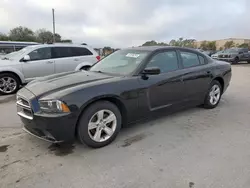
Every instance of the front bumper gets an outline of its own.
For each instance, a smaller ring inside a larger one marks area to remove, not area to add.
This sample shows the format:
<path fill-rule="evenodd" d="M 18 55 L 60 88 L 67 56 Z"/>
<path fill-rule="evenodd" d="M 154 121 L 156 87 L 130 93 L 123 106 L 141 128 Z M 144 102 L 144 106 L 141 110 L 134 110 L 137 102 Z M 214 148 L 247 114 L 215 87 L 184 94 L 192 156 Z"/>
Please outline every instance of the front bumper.
<path fill-rule="evenodd" d="M 34 113 L 33 119 L 31 120 L 24 117 L 20 116 L 21 120 L 24 125 L 24 130 L 30 134 L 44 140 L 55 143 L 64 142 L 73 142 L 75 138 L 74 134 L 75 132 L 74 118 L 70 117 L 70 115 L 62 116 L 58 117 L 54 116 L 55 117 L 50 117 L 46 115 L 42 116 L 36 115 Z"/>
<path fill-rule="evenodd" d="M 235 59 L 233 58 L 220 58 L 216 57 L 218 58 L 213 58 L 221 61 L 231 62 L 234 62 Z"/>
<path fill-rule="evenodd" d="M 73 142 L 75 138 L 75 128 L 77 117 L 73 113 L 63 114 L 47 114 L 41 113 L 39 108 L 38 101 L 35 95 L 25 88 L 22 88 L 17 94 L 18 97 L 17 102 L 17 113 L 20 117 L 21 120 L 24 125 L 24 130 L 30 134 L 44 140 L 55 143 L 64 142 Z"/>

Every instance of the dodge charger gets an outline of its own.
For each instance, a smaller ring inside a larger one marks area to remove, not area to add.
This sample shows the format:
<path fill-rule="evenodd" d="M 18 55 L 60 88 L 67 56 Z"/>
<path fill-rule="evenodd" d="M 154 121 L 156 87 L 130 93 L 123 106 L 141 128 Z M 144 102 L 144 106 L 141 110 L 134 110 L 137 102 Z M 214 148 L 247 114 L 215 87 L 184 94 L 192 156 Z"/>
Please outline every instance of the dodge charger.
<path fill-rule="evenodd" d="M 222 95 L 228 87 L 231 79 L 231 65 L 226 62 L 214 60 L 205 54 L 188 48 L 150 46 L 152 47 L 137 47 L 119 50 L 113 53 L 96 63 L 87 71 L 82 71 L 62 73 L 39 78 L 31 82 L 20 90 L 17 94 L 17 112 L 21 119 L 24 125 L 23 129 L 32 135 L 44 140 L 55 143 L 66 142 L 72 142 L 77 138 L 82 143 L 94 148 L 102 147 L 112 142 L 118 134 L 123 125 L 149 117 L 152 114 L 160 111 L 169 112 L 171 109 L 186 106 L 195 106 L 199 105 L 210 110 L 218 105 Z"/>

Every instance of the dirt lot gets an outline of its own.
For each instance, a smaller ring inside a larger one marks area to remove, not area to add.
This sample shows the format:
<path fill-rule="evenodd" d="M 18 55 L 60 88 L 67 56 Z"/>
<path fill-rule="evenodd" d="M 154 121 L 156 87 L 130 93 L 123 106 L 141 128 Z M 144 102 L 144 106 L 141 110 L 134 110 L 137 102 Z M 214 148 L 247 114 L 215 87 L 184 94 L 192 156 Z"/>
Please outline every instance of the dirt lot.
<path fill-rule="evenodd" d="M 1 111 L 0 118 L 0 187 L 42 188 L 57 188 L 61 187 L 68 188 L 78 188 L 82 187 L 97 188 L 109 188 L 114 187 L 129 188 L 148 187 L 187 188 L 191 187 L 198 188 L 250 188 L 250 182 L 250 65 L 235 65 L 233 69 L 233 79 L 219 106 L 211 111 L 200 108 L 194 108 L 144 123 L 134 125 L 122 130 L 115 142 L 104 148 L 94 150 L 78 144 L 71 146 L 58 147 L 32 137 L 21 130 L 21 124 L 16 114 L 15 96 L 0 97 L 0 107 Z"/>

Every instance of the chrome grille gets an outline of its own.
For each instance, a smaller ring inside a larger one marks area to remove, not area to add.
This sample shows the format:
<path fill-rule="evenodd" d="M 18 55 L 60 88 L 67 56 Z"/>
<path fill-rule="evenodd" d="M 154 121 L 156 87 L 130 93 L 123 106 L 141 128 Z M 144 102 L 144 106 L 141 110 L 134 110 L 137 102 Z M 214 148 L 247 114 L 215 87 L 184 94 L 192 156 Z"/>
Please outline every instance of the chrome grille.
<path fill-rule="evenodd" d="M 31 106 L 28 100 L 20 96 L 17 96 L 17 103 L 16 101 L 17 107 L 17 114 L 25 118 L 32 120 L 33 118 L 33 114 Z"/>

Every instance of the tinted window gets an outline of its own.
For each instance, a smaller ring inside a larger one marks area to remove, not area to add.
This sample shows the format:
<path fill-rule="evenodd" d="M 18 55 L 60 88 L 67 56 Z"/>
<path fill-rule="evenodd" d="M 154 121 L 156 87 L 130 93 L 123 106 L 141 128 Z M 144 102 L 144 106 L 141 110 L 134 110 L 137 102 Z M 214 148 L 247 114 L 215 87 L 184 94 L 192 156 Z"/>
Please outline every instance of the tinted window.
<path fill-rule="evenodd" d="M 30 60 L 32 61 L 39 60 L 50 59 L 51 57 L 51 48 L 39 48 L 41 49 L 37 49 L 33 51 L 28 54 L 30 56 Z"/>
<path fill-rule="evenodd" d="M 82 56 L 93 55 L 92 52 L 91 53 L 88 49 L 80 47 L 72 47 L 71 49 L 73 53 L 73 56 Z"/>
<path fill-rule="evenodd" d="M 71 57 L 73 56 L 73 52 L 72 52 L 70 47 L 54 47 L 52 51 L 53 51 L 53 58 L 58 58 Z"/>
<path fill-rule="evenodd" d="M 189 52 L 180 52 L 181 58 L 182 58 L 183 66 L 186 68 L 196 66 L 200 64 L 199 61 L 197 54 Z"/>
<path fill-rule="evenodd" d="M 199 55 L 200 64 L 203 64 L 201 65 L 206 64 L 205 59 L 204 57 L 200 56 Z"/>
<path fill-rule="evenodd" d="M 173 71 L 178 69 L 178 61 L 177 57 L 176 52 L 172 51 L 167 51 L 169 52 L 163 52 L 159 53 L 154 56 L 153 57 L 148 64 L 147 67 L 156 67 L 160 68 L 162 74 L 163 73 Z"/>

